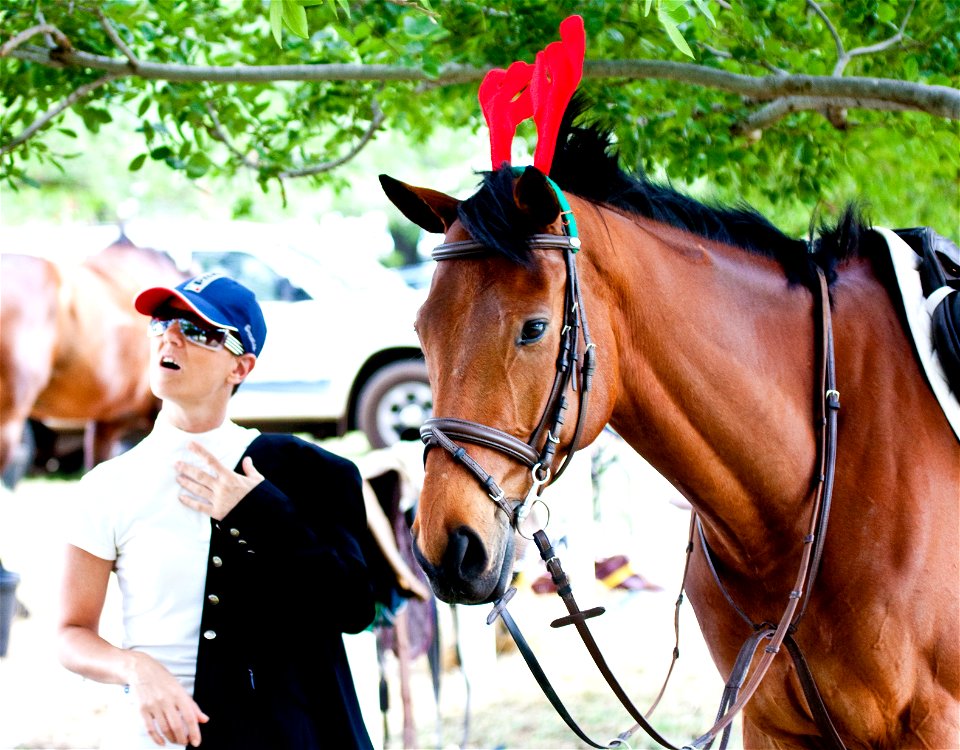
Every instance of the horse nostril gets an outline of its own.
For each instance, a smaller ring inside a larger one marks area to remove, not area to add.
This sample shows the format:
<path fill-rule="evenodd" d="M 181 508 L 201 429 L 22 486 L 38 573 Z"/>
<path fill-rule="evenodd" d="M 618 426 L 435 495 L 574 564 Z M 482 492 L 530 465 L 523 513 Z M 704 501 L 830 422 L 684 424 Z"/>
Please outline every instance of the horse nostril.
<path fill-rule="evenodd" d="M 467 581 L 477 578 L 485 571 L 487 563 L 487 554 L 484 545 L 479 537 L 473 530 L 466 526 L 462 526 L 450 533 L 447 549 L 444 555 L 442 566 L 449 574 L 454 574 L 460 581 Z"/>

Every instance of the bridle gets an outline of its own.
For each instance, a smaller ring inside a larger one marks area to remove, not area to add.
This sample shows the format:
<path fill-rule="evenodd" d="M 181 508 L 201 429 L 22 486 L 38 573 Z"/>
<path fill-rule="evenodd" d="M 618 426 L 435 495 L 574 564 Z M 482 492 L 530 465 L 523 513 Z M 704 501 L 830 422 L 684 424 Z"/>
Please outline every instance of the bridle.
<path fill-rule="evenodd" d="M 529 438 L 525 441 L 499 429 L 468 420 L 446 417 L 432 417 L 423 423 L 419 432 L 427 450 L 438 445 L 447 451 L 476 477 L 489 496 L 506 515 L 511 524 L 517 529 L 530 510 L 534 497 L 564 472 L 581 441 L 595 364 L 595 346 L 591 340 L 582 298 L 575 258 L 580 245 L 576 222 L 571 208 L 559 187 L 548 176 L 547 181 L 554 191 L 560 205 L 564 235 L 535 234 L 526 241 L 531 250 L 555 250 L 563 253 L 566 272 L 563 324 L 554 380 L 541 419 Z M 524 499 L 513 508 L 496 480 L 455 440 L 497 450 L 531 470 L 532 484 Z M 492 253 L 488 247 L 472 239 L 441 244 L 433 250 L 432 257 L 438 262 L 486 257 Z M 556 472 L 551 472 L 568 406 L 567 389 L 572 389 L 578 400 L 577 420 L 569 448 Z"/>
<path fill-rule="evenodd" d="M 574 214 L 559 187 L 547 177 L 560 203 L 565 235 L 537 234 L 527 239 L 531 250 L 561 250 L 564 254 L 566 273 L 564 317 L 556 375 L 542 418 L 526 442 L 501 430 L 469 420 L 439 417 L 426 420 L 419 431 L 427 450 L 439 445 L 470 470 L 519 533 L 533 496 L 561 475 L 580 444 L 595 363 L 595 347 L 590 338 L 574 259 L 580 245 Z M 779 623 L 754 623 L 730 596 L 716 570 L 698 518 L 692 517 L 688 557 L 692 548 L 695 528 L 709 568 L 725 599 L 754 630 L 742 646 L 723 695 L 714 726 L 684 748 L 707 748 L 722 731 L 721 749 L 727 746 L 731 722 L 755 693 L 783 644 L 792 656 L 805 697 L 826 746 L 838 750 L 845 748 L 822 700 L 810 670 L 793 636 L 810 600 L 810 594 L 820 566 L 831 503 L 836 457 L 837 414 L 840 396 L 836 386 L 829 290 L 823 271 L 818 269 L 819 350 L 820 434 L 817 471 L 813 483 L 813 501 L 798 572 Z M 680 750 L 659 735 L 628 697 L 607 664 L 585 621 L 603 612 L 603 608 L 581 611 L 574 598 L 571 585 L 542 528 L 532 536 L 570 614 L 553 622 L 554 627 L 574 625 L 608 685 L 637 724 L 609 745 L 596 743 L 584 734 L 563 705 L 506 608 L 516 590 L 511 588 L 495 603 L 487 623 L 501 618 L 545 694 L 568 726 L 586 743 L 595 748 L 620 747 L 635 730 L 641 728 L 660 745 L 671 750 Z M 531 468 L 532 484 L 524 500 L 512 508 L 493 477 L 453 439 L 497 450 Z M 578 395 L 578 413 L 573 439 L 561 465 L 551 478 L 550 474 L 568 404 L 565 392 L 570 386 Z M 492 251 L 479 242 L 471 240 L 440 244 L 431 254 L 436 261 L 485 257 Z M 766 641 L 759 663 L 751 670 L 755 652 Z"/>

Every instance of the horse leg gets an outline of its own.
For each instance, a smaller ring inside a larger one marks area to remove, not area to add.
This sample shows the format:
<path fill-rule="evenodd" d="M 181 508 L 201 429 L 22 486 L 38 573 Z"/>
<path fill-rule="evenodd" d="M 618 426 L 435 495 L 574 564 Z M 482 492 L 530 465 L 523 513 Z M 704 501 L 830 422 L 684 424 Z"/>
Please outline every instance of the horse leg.
<path fill-rule="evenodd" d="M 11 463 L 15 455 L 17 447 L 21 442 L 23 437 L 26 419 L 10 418 L 5 413 L 3 416 L 3 422 L 0 426 L 0 472 L 5 474 Z"/>
<path fill-rule="evenodd" d="M 6 470 L 7 466 L 15 447 L 19 442 L 22 436 L 23 426 L 23 422 L 16 419 L 10 418 L 4 412 L 0 426 L 0 471 Z"/>
<path fill-rule="evenodd" d="M 44 384 L 49 377 L 49 370 L 25 367 L 17 369 L 10 363 L 0 363 L 0 473 L 6 473 L 12 464 L 22 440 L 31 409 Z"/>
<path fill-rule="evenodd" d="M 96 465 L 115 456 L 117 444 L 130 427 L 127 421 L 112 421 L 108 422 L 91 420 L 85 424 L 83 447 L 84 451 L 84 470 L 88 471 Z"/>

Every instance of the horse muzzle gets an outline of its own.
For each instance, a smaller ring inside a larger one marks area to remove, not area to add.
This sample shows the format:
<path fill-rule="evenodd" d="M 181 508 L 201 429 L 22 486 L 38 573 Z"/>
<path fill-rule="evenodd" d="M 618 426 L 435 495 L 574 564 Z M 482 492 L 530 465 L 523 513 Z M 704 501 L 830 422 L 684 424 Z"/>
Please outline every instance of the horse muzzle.
<path fill-rule="evenodd" d="M 493 602 L 505 593 L 511 579 L 515 548 L 515 536 L 507 531 L 504 545 L 497 545 L 493 557 L 490 549 L 477 532 L 467 526 L 460 526 L 449 533 L 445 550 L 439 564 L 431 563 L 422 552 L 415 537 L 413 547 L 414 555 L 425 573 L 437 597 L 447 603 L 478 604 Z"/>

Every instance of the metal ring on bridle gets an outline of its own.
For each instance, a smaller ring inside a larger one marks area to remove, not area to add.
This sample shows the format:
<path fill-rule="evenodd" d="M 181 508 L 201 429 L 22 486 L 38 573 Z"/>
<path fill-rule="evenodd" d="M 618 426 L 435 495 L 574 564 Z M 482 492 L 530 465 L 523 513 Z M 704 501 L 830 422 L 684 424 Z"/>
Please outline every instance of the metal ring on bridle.
<path fill-rule="evenodd" d="M 519 531 L 520 525 L 529 513 L 532 506 L 539 498 L 539 492 L 540 488 L 548 483 L 551 471 L 549 466 L 544 467 L 542 464 L 538 463 L 531 468 L 532 484 L 525 498 L 517 507 L 514 513 L 513 522 L 514 527 Z M 545 470 L 542 476 L 540 475 L 541 468 Z"/>
<path fill-rule="evenodd" d="M 515 515 L 514 526 L 517 534 L 528 541 L 534 541 L 533 533 L 529 536 L 524 532 L 522 526 L 523 520 L 530 515 L 534 507 L 538 504 L 542 505 L 546 512 L 546 518 L 538 530 L 544 530 L 549 524 L 551 514 L 549 506 L 540 497 L 536 497 L 530 504 L 522 519 Z M 517 506 L 519 511 L 522 506 Z"/>

